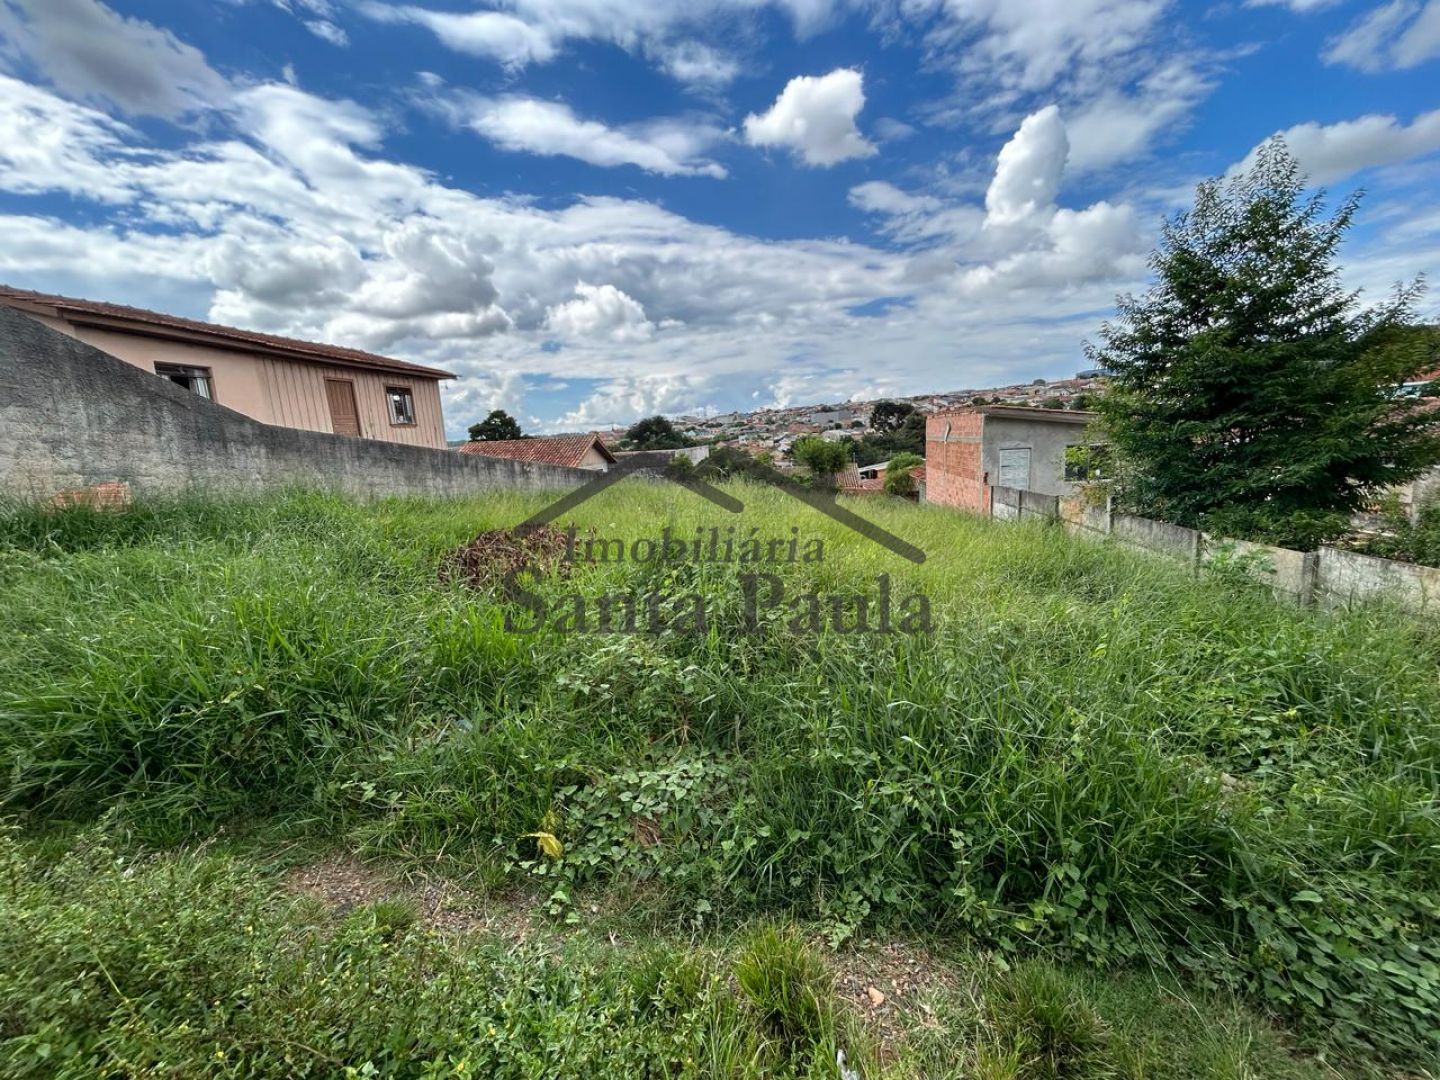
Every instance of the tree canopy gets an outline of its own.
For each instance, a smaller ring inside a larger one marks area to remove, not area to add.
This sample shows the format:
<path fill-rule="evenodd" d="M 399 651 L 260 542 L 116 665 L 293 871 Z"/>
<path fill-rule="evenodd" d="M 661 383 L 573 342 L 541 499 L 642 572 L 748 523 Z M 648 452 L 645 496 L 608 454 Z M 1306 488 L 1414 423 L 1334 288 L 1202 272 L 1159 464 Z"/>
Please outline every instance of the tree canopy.
<path fill-rule="evenodd" d="M 523 437 L 519 423 L 503 410 L 497 409 L 490 412 L 485 420 L 470 426 L 469 433 L 471 441 L 492 441 L 515 440 Z"/>
<path fill-rule="evenodd" d="M 871 410 L 870 425 L 878 434 L 888 434 L 896 431 L 910 415 L 916 413 L 916 407 L 911 403 L 882 400 L 874 403 Z"/>
<path fill-rule="evenodd" d="M 687 438 L 679 433 L 668 419 L 661 415 L 657 415 L 640 420 L 632 425 L 627 431 L 623 441 L 628 448 L 636 450 L 648 450 L 677 449 L 694 445 L 694 441 Z"/>
<path fill-rule="evenodd" d="M 891 406 L 881 413 L 887 426 L 864 436 L 854 444 L 854 459 L 861 465 L 873 464 L 888 460 L 897 454 L 906 452 L 924 455 L 925 414 L 907 403 L 879 402 L 874 408 L 878 412 L 882 406 Z M 872 411 L 872 427 L 876 424 L 875 411 Z"/>
<path fill-rule="evenodd" d="M 818 477 L 830 477 L 841 471 L 850 460 L 850 447 L 846 443 L 824 439 L 818 436 L 807 436 L 796 440 L 792 445 L 790 453 L 794 461 L 807 467 Z"/>
<path fill-rule="evenodd" d="M 1386 302 L 1368 308 L 1342 286 L 1336 252 L 1359 207 L 1353 194 L 1326 217 L 1324 191 L 1307 195 L 1307 181 L 1280 139 L 1262 145 L 1251 168 L 1227 180 L 1211 179 L 1198 187 L 1193 208 L 1168 220 L 1150 264 L 1157 280 L 1142 297 L 1120 296 L 1117 318 L 1103 327 L 1098 345 L 1086 345 L 1090 361 L 1110 372 L 1107 390 L 1095 404 L 1113 448 L 1117 499 L 1128 509 L 1185 525 L 1306 548 L 1347 531 L 1349 515 L 1385 488 L 1409 480 L 1440 460 L 1440 437 L 1432 418 L 1404 388 L 1440 363 L 1434 335 L 1411 325 L 1419 284 L 1400 288 Z"/>

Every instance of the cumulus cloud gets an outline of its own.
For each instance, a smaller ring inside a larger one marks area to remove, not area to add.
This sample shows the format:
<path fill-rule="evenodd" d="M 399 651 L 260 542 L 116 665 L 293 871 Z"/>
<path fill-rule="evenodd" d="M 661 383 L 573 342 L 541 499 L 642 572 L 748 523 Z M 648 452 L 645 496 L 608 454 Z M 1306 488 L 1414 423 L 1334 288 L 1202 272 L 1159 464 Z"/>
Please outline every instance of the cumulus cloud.
<path fill-rule="evenodd" d="M 1095 280 L 1119 280 L 1141 276 L 1145 265 L 1145 248 L 1131 207 L 1101 201 L 1080 211 L 1051 208 L 1042 238 L 998 259 L 964 269 L 959 278 L 956 291 L 967 296 L 992 296 L 1001 290 L 1016 295 L 1058 288 L 1071 288 Z"/>
<path fill-rule="evenodd" d="M 138 19 L 124 17 L 96 0 L 0 0 L 0 54 L 11 67 L 29 64 L 65 96 L 112 105 L 127 113 L 175 117 L 224 102 L 230 91 L 225 80 L 209 66 L 202 53 L 165 30 Z"/>
<path fill-rule="evenodd" d="M 1068 138 L 1058 108 L 1051 105 L 1025 118 L 997 156 L 983 209 L 931 193 L 914 194 L 880 181 L 859 185 L 849 191 L 852 205 L 882 218 L 881 230 L 897 241 L 916 245 L 921 251 L 906 270 L 912 284 L 947 289 L 969 298 L 1019 296 L 1041 290 L 1085 288 L 1098 281 L 1123 279 L 1143 272 L 1145 241 L 1132 206 L 1101 201 L 1079 210 L 1059 206 L 1056 200 L 1065 173 Z"/>
<path fill-rule="evenodd" d="M 1297 125 L 1278 133 L 1310 179 L 1316 183 L 1329 183 L 1364 169 L 1393 164 L 1440 151 L 1440 109 L 1416 116 L 1408 126 L 1392 115 L 1373 114 L 1328 125 L 1311 122 Z M 1258 146 L 1230 170 L 1233 174 L 1252 165 L 1258 152 Z"/>
<path fill-rule="evenodd" d="M 782 147 L 792 151 L 809 165 L 827 167 L 846 160 L 874 155 L 877 148 L 865 141 L 854 120 L 864 106 L 863 75 L 856 69 L 841 68 L 819 77 L 801 76 L 791 79 L 769 110 L 762 114 L 750 114 L 744 121 L 745 138 L 750 144 L 763 147 Z"/>
<path fill-rule="evenodd" d="M 1214 80 L 1203 74 L 1190 59 L 1179 56 L 1144 76 L 1133 89 L 1106 89 L 1068 116 L 1065 124 L 1070 143 L 1069 166 L 1078 173 L 1131 160 L 1145 153 L 1155 139 L 1175 132 L 1191 112 L 1214 88 Z"/>
<path fill-rule="evenodd" d="M 550 308 L 544 324 L 547 331 L 561 338 L 584 341 L 606 340 L 619 343 L 647 340 L 655 333 L 656 327 L 647 317 L 641 304 L 611 284 L 594 285 L 581 281 L 575 285 L 575 299 Z"/>
<path fill-rule="evenodd" d="M 123 124 L 39 88 L 0 95 L 0 131 L 19 131 L 29 157 L 0 142 L 0 189 L 41 193 L 92 187 L 127 208 L 106 225 L 70 225 L 36 214 L 1 214 L 0 278 L 16 282 L 78 281 L 92 295 L 140 302 L 270 331 L 361 346 L 461 372 L 463 380 L 444 389 L 454 430 L 475 419 L 470 410 L 518 371 L 537 385 L 574 375 L 576 350 L 599 384 L 584 402 L 546 425 L 631 420 L 643 414 L 794 394 L 796 400 L 841 396 L 872 383 L 874 355 L 907 355 L 905 380 L 916 389 L 953 381 L 959 340 L 968 379 L 996 381 L 1008 365 L 1028 374 L 1042 355 L 1068 355 L 1116 288 L 1128 264 L 1112 256 L 1127 220 L 1125 207 L 1036 211 L 1034 227 L 1011 241 L 995 234 L 979 245 L 981 206 L 890 186 L 859 186 L 855 203 L 893 225 L 891 250 L 850 241 L 766 241 L 696 221 L 638 199 L 579 198 L 564 206 L 542 206 L 523 196 L 487 198 L 444 184 L 423 169 L 384 158 L 385 119 L 354 102 L 326 99 L 278 82 L 240 91 L 218 121 L 159 150 Z M 849 310 L 879 297 L 913 296 L 884 319 L 856 319 Z M 58 124 L 64 135 L 38 156 L 23 125 Z M 558 355 L 540 347 L 555 337 L 566 343 Z M 1043 303 L 1044 325 L 1027 322 Z"/>
<path fill-rule="evenodd" d="M 986 194 L 986 226 L 1002 227 L 1022 224 L 1044 214 L 1053 206 L 1062 178 L 1069 150 L 1069 141 L 1058 107 L 1051 105 L 1026 117 L 1015 134 L 999 152 L 995 173 Z"/>
<path fill-rule="evenodd" d="M 1327 63 L 1346 65 L 1367 72 L 1378 73 L 1397 68 L 1411 68 L 1440 55 L 1440 0 L 1391 0 L 1358 19 L 1339 35 L 1329 41 L 1323 56 Z"/>
<path fill-rule="evenodd" d="M 569 156 L 603 168 L 630 164 L 660 175 L 726 177 L 726 169 L 702 155 L 724 135 L 718 127 L 706 121 L 669 118 L 618 128 L 578 117 L 566 104 L 516 95 L 494 98 L 458 94 L 441 107 L 450 120 L 479 134 L 506 150 L 550 156 Z"/>
<path fill-rule="evenodd" d="M 560 430 L 590 430 L 623 421 L 659 414 L 697 414 L 707 411 L 706 403 L 721 388 L 724 381 L 702 375 L 677 372 L 634 376 L 608 380 L 575 408 L 560 418 L 554 427 Z"/>

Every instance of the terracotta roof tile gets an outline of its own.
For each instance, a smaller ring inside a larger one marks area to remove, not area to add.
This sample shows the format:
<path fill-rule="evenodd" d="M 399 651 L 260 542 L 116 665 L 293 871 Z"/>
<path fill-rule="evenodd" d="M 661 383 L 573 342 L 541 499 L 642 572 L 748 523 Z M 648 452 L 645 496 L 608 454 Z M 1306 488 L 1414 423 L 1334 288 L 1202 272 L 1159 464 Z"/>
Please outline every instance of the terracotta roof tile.
<path fill-rule="evenodd" d="M 77 316 L 141 324 L 162 337 L 167 330 L 173 335 L 195 335 L 179 339 L 220 347 L 236 348 L 292 359 L 306 359 L 441 379 L 455 378 L 450 372 L 350 348 L 289 338 L 194 320 L 139 308 L 43 293 L 0 285 L 0 304 L 8 300 L 56 308 L 65 317 L 73 319 Z"/>
<path fill-rule="evenodd" d="M 592 433 L 511 440 L 470 441 L 460 446 L 458 452 L 579 468 L 590 447 L 595 445 L 607 461 L 613 464 L 616 460 L 597 435 Z"/>

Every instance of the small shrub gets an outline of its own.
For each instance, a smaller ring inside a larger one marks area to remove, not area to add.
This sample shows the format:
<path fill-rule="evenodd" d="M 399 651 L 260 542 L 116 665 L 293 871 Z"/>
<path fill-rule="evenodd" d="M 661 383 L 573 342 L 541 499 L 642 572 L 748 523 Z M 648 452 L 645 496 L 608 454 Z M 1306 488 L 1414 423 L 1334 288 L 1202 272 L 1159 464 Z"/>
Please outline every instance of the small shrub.
<path fill-rule="evenodd" d="M 996 979 L 986 992 L 988 1025 L 999 1044 L 989 1057 L 991 1071 L 1006 1076 L 1000 1065 L 1017 1064 L 1012 1074 L 1019 1080 L 1109 1080 L 1119 1075 L 1110 1052 L 1110 1031 L 1065 975 L 1047 964 L 1031 961 Z"/>
<path fill-rule="evenodd" d="M 796 933 L 767 925 L 749 936 L 734 963 L 734 973 L 744 996 L 759 1015 L 766 1030 L 780 1043 L 785 1056 L 803 1070 L 816 1060 L 834 1061 L 839 1046 L 840 1024 L 832 977 L 824 964 Z"/>

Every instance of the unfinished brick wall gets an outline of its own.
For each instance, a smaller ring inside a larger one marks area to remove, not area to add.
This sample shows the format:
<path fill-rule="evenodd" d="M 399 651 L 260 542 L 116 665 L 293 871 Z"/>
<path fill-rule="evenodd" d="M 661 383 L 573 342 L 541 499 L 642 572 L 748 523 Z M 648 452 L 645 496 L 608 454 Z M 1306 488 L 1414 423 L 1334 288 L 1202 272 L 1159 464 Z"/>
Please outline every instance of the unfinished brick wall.
<path fill-rule="evenodd" d="M 990 503 L 990 488 L 981 466 L 981 443 L 984 415 L 972 409 L 932 414 L 926 420 L 926 502 L 965 509 L 988 515 Z"/>

